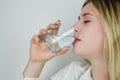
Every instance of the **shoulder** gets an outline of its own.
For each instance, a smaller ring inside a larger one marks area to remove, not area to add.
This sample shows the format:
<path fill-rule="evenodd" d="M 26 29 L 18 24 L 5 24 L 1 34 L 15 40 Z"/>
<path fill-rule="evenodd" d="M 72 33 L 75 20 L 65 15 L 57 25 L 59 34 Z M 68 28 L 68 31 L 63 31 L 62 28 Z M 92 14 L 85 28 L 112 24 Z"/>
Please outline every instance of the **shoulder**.
<path fill-rule="evenodd" d="M 84 68 L 85 66 L 89 66 L 89 63 L 85 60 L 82 60 L 78 61 L 74 61 L 69 64 L 70 67 L 79 67 Z"/>
<path fill-rule="evenodd" d="M 68 67 L 68 71 L 72 71 L 72 72 L 80 74 L 86 70 L 90 65 L 87 61 L 83 60 L 79 61 L 74 61 L 70 63 Z"/>
<path fill-rule="evenodd" d="M 88 62 L 87 62 L 83 60 L 79 61 L 74 61 L 69 64 L 59 71 L 53 76 L 50 78 L 53 80 L 73 80 L 78 78 L 86 69 L 86 68 L 90 67 L 89 66 Z"/>

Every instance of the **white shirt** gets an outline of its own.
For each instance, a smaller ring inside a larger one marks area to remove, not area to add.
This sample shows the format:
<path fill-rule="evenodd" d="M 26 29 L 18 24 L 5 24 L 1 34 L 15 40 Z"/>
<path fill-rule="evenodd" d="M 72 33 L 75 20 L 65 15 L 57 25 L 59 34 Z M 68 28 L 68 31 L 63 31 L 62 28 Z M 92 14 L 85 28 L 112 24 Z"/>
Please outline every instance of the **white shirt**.
<path fill-rule="evenodd" d="M 76 62 L 78 61 L 74 62 L 73 62 L 68 65 L 62 69 L 49 79 L 52 80 L 93 80 L 91 76 L 91 67 L 87 62 L 82 60 L 81 62 Z M 40 80 L 37 78 L 25 78 L 22 80 Z"/>

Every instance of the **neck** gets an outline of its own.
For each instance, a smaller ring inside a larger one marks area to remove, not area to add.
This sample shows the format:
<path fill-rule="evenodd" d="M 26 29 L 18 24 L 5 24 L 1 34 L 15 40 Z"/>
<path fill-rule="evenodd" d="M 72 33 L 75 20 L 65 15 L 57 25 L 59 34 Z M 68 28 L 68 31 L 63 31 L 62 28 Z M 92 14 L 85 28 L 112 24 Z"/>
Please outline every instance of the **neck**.
<path fill-rule="evenodd" d="M 92 61 L 91 62 L 92 70 L 92 74 L 93 80 L 107 80 L 107 66 L 106 61 L 102 56 L 101 60 L 100 58 L 95 59 Z"/>

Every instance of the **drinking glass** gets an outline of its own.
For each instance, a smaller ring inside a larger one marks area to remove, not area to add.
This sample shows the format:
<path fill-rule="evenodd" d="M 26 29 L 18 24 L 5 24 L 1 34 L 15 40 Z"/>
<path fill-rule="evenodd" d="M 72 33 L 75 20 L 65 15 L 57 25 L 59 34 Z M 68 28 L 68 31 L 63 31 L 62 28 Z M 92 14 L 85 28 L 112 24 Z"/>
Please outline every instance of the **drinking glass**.
<path fill-rule="evenodd" d="M 74 36 L 73 35 L 74 29 L 72 28 L 62 34 L 58 35 L 53 35 L 49 34 L 52 32 L 50 31 L 46 34 L 42 36 L 45 41 L 46 44 L 49 49 L 54 53 L 58 51 L 62 48 L 66 46 L 69 46 L 74 40 Z"/>

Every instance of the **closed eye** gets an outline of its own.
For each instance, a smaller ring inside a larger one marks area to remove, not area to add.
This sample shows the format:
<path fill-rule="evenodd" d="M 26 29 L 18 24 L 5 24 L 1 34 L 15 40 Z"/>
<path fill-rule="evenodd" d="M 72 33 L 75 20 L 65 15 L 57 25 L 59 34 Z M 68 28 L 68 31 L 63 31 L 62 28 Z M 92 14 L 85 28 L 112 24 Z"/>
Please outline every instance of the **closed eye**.
<path fill-rule="evenodd" d="M 83 24 L 86 24 L 90 22 L 92 22 L 88 20 L 83 22 L 85 23 Z"/>

